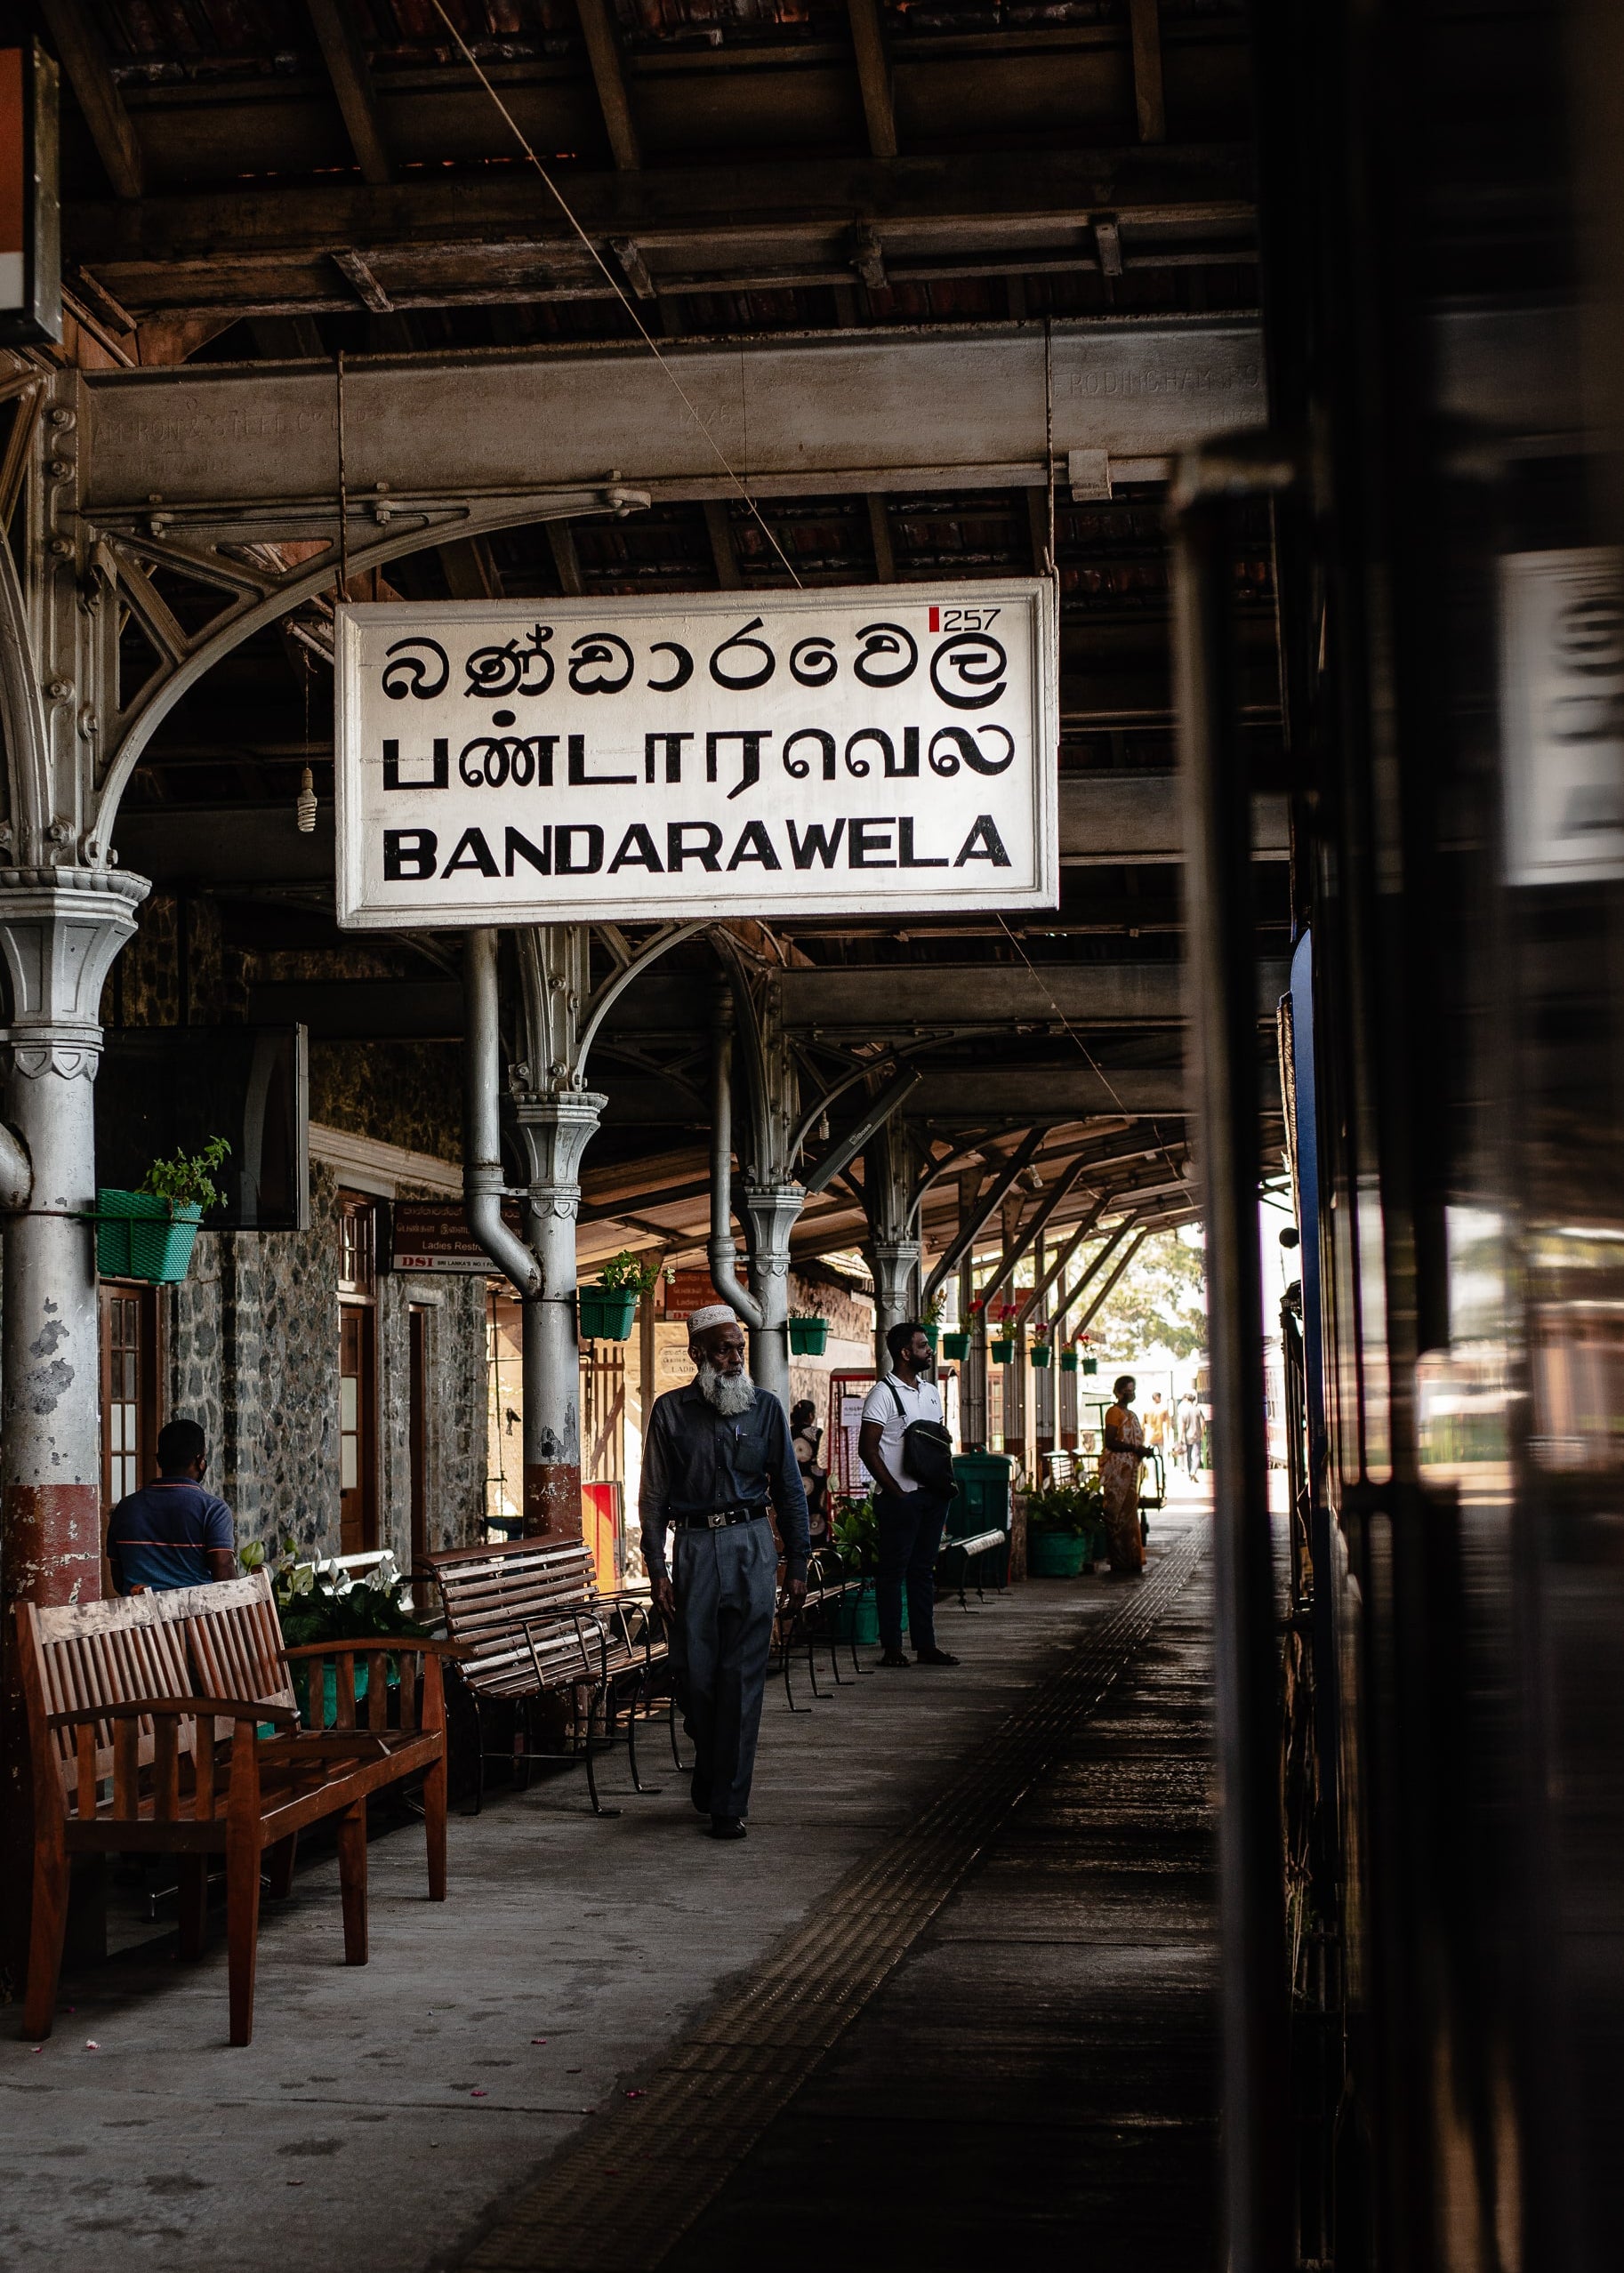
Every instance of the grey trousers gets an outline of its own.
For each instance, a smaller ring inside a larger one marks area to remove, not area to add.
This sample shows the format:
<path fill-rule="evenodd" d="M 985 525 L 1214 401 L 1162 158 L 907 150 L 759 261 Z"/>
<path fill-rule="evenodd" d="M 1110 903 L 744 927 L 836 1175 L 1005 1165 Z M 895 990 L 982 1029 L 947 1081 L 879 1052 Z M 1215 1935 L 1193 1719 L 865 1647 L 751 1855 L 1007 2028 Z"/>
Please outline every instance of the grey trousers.
<path fill-rule="evenodd" d="M 736 1818 L 747 1811 L 776 1599 L 777 1550 L 770 1523 L 764 1518 L 713 1530 L 677 1530 L 671 1536 L 671 1573 L 677 1605 L 671 1654 L 678 1695 L 695 1754 L 695 1794 L 702 1799 L 708 1789 L 711 1813 Z"/>

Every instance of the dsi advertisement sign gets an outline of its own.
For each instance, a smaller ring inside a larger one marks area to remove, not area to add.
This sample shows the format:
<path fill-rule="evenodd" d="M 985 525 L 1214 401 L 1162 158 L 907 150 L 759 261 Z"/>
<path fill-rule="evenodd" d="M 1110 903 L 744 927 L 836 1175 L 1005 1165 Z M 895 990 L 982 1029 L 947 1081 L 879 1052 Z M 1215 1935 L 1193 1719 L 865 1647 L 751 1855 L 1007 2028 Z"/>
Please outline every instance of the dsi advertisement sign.
<path fill-rule="evenodd" d="M 704 916 L 931 912 L 1056 904 L 1057 643 L 1051 586 L 1040 579 L 991 583 L 600 601 L 347 605 L 338 613 L 338 893 L 340 922 L 360 929 Z"/>

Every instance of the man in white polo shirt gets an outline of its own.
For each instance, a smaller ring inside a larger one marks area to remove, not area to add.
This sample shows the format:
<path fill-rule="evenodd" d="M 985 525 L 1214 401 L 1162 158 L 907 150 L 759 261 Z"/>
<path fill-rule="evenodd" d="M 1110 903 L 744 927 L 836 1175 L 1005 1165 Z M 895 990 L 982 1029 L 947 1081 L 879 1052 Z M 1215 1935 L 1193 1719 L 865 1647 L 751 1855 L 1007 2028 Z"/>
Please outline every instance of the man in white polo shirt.
<path fill-rule="evenodd" d="M 936 1646 L 934 1632 L 935 1569 L 952 1488 L 932 1488 L 909 1473 L 904 1441 L 906 1429 L 914 1422 L 943 1423 L 942 1398 L 930 1375 L 935 1361 L 930 1342 L 918 1321 L 894 1325 L 886 1337 L 893 1369 L 867 1394 L 863 1408 L 858 1455 L 877 1484 L 878 1562 L 876 1597 L 883 1667 L 905 1668 L 910 1662 L 902 1651 L 902 1595 L 905 1579 L 911 1635 L 918 1665 L 953 1667 L 960 1660 Z"/>

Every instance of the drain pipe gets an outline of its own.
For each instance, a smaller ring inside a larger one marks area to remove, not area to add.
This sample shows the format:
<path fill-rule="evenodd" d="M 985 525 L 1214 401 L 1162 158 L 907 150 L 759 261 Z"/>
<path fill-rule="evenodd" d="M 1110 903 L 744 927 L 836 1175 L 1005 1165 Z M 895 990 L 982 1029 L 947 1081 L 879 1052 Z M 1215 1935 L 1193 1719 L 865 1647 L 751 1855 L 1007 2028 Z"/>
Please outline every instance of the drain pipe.
<path fill-rule="evenodd" d="M 737 1281 L 731 1203 L 731 1067 L 733 1009 L 730 991 L 722 984 L 715 989 L 712 1003 L 711 1219 L 708 1257 L 711 1278 L 716 1291 L 752 1333 L 760 1333 L 765 1322 L 763 1305 Z"/>
<path fill-rule="evenodd" d="M 465 1220 L 471 1236 L 524 1298 L 535 1298 L 542 1291 L 542 1272 L 534 1252 L 502 1221 L 502 1201 L 505 1187 L 500 1142 L 500 1049 L 497 977 L 497 933 L 492 928 L 477 928 L 466 934 L 463 971 L 465 1007 L 463 1193 Z"/>

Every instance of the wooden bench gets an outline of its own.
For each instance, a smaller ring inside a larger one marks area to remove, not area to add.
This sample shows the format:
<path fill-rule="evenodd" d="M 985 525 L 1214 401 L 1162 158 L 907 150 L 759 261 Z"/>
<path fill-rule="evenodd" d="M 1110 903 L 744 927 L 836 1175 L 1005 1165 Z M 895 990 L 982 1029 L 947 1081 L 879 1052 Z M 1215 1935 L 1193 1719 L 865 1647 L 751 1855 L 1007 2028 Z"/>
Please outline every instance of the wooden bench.
<path fill-rule="evenodd" d="M 512 1700 L 521 1706 L 551 1695 L 565 1700 L 569 1709 L 569 1749 L 562 1754 L 535 1749 L 523 1731 L 512 1747 L 514 1762 L 584 1760 L 593 1812 L 610 1816 L 599 1794 L 595 1762 L 599 1751 L 613 1747 L 619 1709 L 624 1706 L 629 1763 L 635 1790 L 645 1793 L 637 1760 L 637 1723 L 650 1712 L 655 1675 L 670 1656 L 647 1598 L 631 1593 L 599 1594 L 591 1549 L 583 1540 L 526 1539 L 483 1547 L 443 1551 L 422 1558 L 416 1569 L 439 1589 L 448 1637 L 459 1647 L 458 1677 L 473 1702 L 478 1727 L 478 1795 L 483 1796 L 484 1768 L 486 1753 L 482 1707 L 490 1701 Z M 673 1758 L 679 1768 L 673 1696 L 668 1707 Z"/>
<path fill-rule="evenodd" d="M 70 1857 L 81 1853 L 164 1853 L 178 1858 L 181 1884 L 180 1955 L 196 1960 L 205 1947 L 209 1859 L 223 1856 L 227 1887 L 230 2043 L 251 2042 L 261 1862 L 268 1856 L 272 1893 L 289 1892 L 299 1832 L 335 1815 L 346 1963 L 367 1962 L 366 1803 L 369 1794 L 422 1775 L 430 1899 L 446 1896 L 446 1770 L 441 1643 L 391 1639 L 385 1649 L 320 1643 L 284 1648 L 268 1573 L 227 1582 L 64 1608 L 17 1607 L 20 1671 L 28 1716 L 35 1811 L 33 1909 L 23 2034 L 39 2039 L 51 2033 L 62 1953 Z M 336 1726 L 301 1730 L 292 1672 L 303 1664 L 319 1697 L 322 1659 L 336 1660 Z M 366 1667 L 366 1698 L 357 1703 L 358 1669 Z M 391 1659 L 401 1666 L 397 1689 L 386 1678 Z"/>

